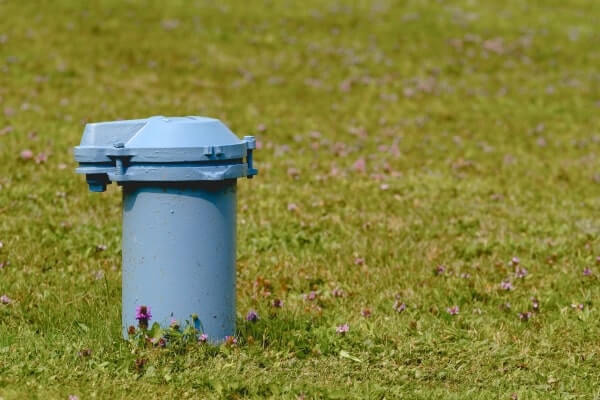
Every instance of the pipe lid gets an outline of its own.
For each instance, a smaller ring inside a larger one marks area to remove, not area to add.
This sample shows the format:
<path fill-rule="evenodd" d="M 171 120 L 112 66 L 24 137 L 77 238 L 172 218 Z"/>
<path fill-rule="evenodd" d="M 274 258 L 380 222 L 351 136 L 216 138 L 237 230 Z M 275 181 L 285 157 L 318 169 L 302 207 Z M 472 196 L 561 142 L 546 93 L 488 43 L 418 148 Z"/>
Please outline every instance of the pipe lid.
<path fill-rule="evenodd" d="M 190 181 L 214 181 L 239 178 L 245 176 L 250 178 L 258 172 L 252 165 L 252 151 L 256 148 L 254 136 L 245 136 L 242 141 L 225 125 L 217 119 L 196 116 L 184 117 L 170 117 L 157 116 L 144 119 L 92 123 L 86 124 L 80 144 L 74 148 L 75 159 L 80 163 L 76 171 L 85 175 L 92 191 L 104 191 L 107 184 L 113 181 L 121 183 L 159 181 L 167 182 Z"/>

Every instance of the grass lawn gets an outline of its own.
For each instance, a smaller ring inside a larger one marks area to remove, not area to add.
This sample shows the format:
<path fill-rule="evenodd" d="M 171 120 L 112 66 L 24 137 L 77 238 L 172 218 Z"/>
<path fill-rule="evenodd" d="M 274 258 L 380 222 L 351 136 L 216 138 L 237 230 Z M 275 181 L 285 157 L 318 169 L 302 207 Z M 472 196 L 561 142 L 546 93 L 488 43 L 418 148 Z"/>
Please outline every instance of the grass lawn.
<path fill-rule="evenodd" d="M 0 398 L 5 399 L 175 398 L 564 399 L 600 398 L 600 45 L 600 2 L 591 0 L 322 1 L 68 1 L 0 0 L 0 243 Z M 260 142 L 255 154 L 259 177 L 238 184 L 238 345 L 216 347 L 199 344 L 143 349 L 120 339 L 121 275 L 121 189 L 113 184 L 103 195 L 89 193 L 84 178 L 75 174 L 72 147 L 78 144 L 85 122 L 148 117 L 152 115 L 204 115 L 219 118 L 240 136 L 253 133 Z M 259 322 L 247 322 L 244 315 L 251 309 L 258 311 Z M 346 334 L 335 333 L 343 323 L 350 327 Z M 282 299 L 283 308 L 273 307 L 273 299 Z"/>

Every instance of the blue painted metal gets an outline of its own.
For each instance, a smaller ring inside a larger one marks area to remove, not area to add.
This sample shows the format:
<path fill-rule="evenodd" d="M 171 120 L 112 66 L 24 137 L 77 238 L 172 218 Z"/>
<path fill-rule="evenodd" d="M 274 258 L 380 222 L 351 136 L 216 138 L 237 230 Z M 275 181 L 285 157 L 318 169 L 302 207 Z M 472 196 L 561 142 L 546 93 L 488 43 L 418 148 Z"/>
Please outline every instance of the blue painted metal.
<path fill-rule="evenodd" d="M 156 187 L 144 185 L 125 185 L 123 189 L 123 335 L 129 325 L 135 325 L 135 310 L 137 305 L 147 305 L 151 307 L 154 320 L 167 327 L 172 317 L 181 323 L 196 313 L 202 326 L 212 340 L 221 340 L 235 331 L 235 256 L 236 180 L 196 185 L 191 184 Z"/>
<path fill-rule="evenodd" d="M 173 318 L 181 323 L 193 314 L 198 315 L 197 326 L 213 341 L 222 341 L 224 337 L 235 333 L 235 274 L 236 184 L 239 177 L 251 178 L 258 172 L 253 165 L 253 151 L 256 147 L 254 136 L 245 136 L 242 141 L 218 120 L 204 117 L 152 117 L 147 119 L 86 124 L 80 146 L 75 147 L 75 158 L 79 162 L 78 173 L 85 174 L 91 192 L 102 192 L 112 180 L 123 186 L 123 299 L 122 321 L 123 336 L 127 338 L 127 327 L 137 324 L 134 311 L 138 305 L 151 306 L 153 319 L 164 326 Z"/>
<path fill-rule="evenodd" d="M 107 184 L 113 181 L 120 183 L 128 182 L 185 181 L 215 181 L 245 177 L 250 178 L 258 172 L 252 167 L 253 159 L 252 154 L 255 147 L 255 138 L 247 135 L 242 141 L 217 119 L 202 117 L 164 117 L 160 116 L 141 120 L 118 121 L 86 124 L 80 146 L 74 147 L 75 159 L 80 163 L 76 171 L 85 175 L 92 192 L 105 191 Z"/>

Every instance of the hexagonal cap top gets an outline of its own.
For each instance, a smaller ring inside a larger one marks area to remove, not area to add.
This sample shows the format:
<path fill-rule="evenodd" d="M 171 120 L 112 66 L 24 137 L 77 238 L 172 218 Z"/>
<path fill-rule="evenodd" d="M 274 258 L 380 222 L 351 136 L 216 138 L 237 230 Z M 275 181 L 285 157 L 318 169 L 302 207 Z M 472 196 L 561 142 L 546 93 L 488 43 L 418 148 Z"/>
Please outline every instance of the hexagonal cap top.
<path fill-rule="evenodd" d="M 194 148 L 212 146 L 224 146 L 240 144 L 240 139 L 221 122 L 217 119 L 193 116 L 187 117 L 167 117 L 158 116 L 145 119 L 90 123 L 86 125 L 81 142 L 80 147 L 100 147 L 113 146 L 117 148 L 144 149 Z"/>

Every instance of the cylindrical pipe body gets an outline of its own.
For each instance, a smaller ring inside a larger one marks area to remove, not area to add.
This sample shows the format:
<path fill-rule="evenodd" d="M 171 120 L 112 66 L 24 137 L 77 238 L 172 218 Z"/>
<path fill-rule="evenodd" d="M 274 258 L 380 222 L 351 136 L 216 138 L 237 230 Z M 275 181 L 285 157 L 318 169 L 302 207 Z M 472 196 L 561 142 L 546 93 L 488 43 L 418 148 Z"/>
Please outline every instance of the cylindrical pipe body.
<path fill-rule="evenodd" d="M 198 315 L 196 327 L 208 335 L 210 341 L 222 341 L 226 336 L 235 334 L 235 298 L 236 216 L 236 179 L 224 181 L 170 184 L 164 182 L 123 184 L 123 211 L 122 320 L 123 336 L 127 337 L 128 326 L 137 326 L 136 307 L 141 305 L 150 306 L 152 314 L 150 325 L 155 321 L 166 327 L 173 318 L 183 327 L 186 320 L 193 324 L 192 314 Z"/>

